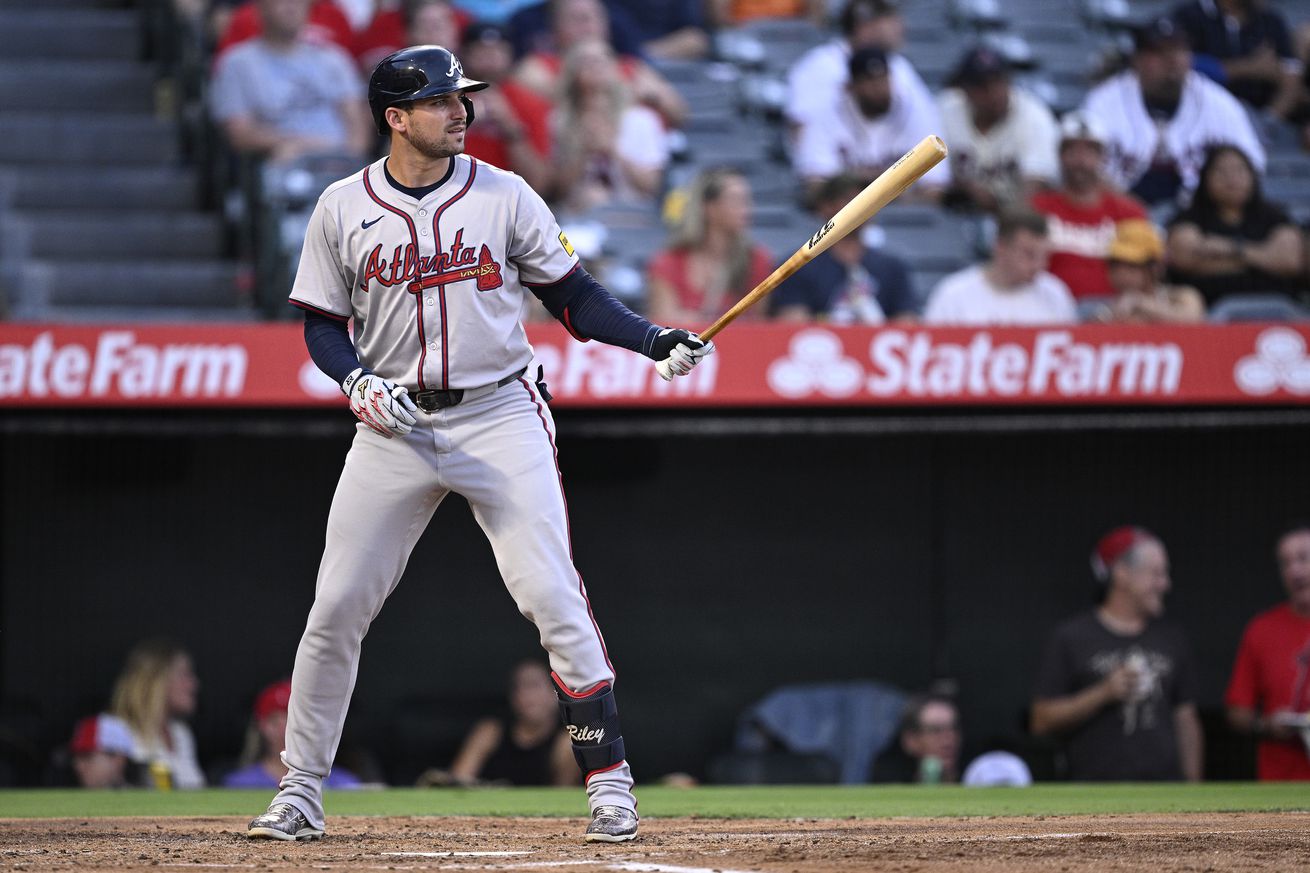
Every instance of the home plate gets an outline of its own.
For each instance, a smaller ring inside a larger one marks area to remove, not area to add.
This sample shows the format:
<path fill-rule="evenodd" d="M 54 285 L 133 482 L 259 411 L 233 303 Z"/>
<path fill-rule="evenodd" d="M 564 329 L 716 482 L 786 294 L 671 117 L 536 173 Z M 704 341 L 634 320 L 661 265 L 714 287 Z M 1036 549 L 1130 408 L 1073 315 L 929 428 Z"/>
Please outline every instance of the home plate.
<path fill-rule="evenodd" d="M 426 852 L 382 852 L 381 855 L 386 856 L 436 858 L 461 857 L 507 857 L 527 855 L 534 853 L 528 850 L 511 850 L 509 851 L 448 851 Z"/>

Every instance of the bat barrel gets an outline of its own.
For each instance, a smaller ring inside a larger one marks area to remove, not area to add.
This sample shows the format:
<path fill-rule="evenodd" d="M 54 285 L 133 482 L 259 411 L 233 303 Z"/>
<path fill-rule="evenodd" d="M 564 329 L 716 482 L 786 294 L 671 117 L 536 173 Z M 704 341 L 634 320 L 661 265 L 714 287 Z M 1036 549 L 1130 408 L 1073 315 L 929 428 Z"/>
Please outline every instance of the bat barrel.
<path fill-rule="evenodd" d="M 789 258 L 717 320 L 698 334 L 704 340 L 710 339 L 812 259 L 859 227 L 945 158 L 948 152 L 945 142 L 937 135 L 929 135 L 887 169 L 832 217 Z"/>

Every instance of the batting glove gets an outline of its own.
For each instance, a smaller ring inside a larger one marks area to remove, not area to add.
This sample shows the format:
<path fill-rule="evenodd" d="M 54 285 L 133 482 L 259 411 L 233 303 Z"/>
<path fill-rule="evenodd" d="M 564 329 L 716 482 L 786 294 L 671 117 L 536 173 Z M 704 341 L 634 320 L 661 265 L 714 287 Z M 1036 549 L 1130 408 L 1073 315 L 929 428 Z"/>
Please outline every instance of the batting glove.
<path fill-rule="evenodd" d="M 343 390 L 348 396 L 352 413 L 369 428 L 386 438 L 410 433 L 416 421 L 417 408 L 409 396 L 406 387 L 396 385 L 372 373 L 365 373 L 362 368 L 357 368 L 342 383 Z"/>
<path fill-rule="evenodd" d="M 664 328 L 656 336 L 652 344 L 651 356 L 657 360 L 657 370 L 664 381 L 671 381 L 674 376 L 687 376 L 703 357 L 714 352 L 715 347 L 712 341 L 703 341 L 694 333 L 681 329 Z"/>

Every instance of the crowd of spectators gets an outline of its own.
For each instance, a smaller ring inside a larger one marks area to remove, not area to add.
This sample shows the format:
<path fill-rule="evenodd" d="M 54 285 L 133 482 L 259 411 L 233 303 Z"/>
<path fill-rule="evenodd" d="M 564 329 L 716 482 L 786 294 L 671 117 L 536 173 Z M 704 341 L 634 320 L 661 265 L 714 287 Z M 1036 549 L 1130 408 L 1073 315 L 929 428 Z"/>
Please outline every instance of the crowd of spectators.
<path fill-rule="evenodd" d="M 1261 181 L 1270 126 L 1310 126 L 1310 98 L 1298 44 L 1310 50 L 1310 28 L 1295 34 L 1273 5 L 1244 0 L 1184 0 L 1167 16 L 1139 24 L 1117 73 L 1110 70 L 1063 119 L 1016 81 L 1012 59 L 994 43 L 965 50 L 941 93 L 934 94 L 904 52 L 906 27 L 894 0 L 849 0 L 839 6 L 802 0 L 641 3 L 618 0 L 249 0 L 211 3 L 205 23 L 215 46 L 209 108 L 231 151 L 280 163 L 327 152 L 360 161 L 376 157 L 382 142 L 371 134 L 362 98 L 366 79 L 379 57 L 406 44 L 439 43 L 461 54 L 467 74 L 495 86 L 474 96 L 478 117 L 465 143 L 469 154 L 521 174 L 566 221 L 616 203 L 656 210 L 663 199 L 674 205 L 667 250 L 639 265 L 649 279 L 630 302 L 659 318 L 709 317 L 730 305 L 785 254 L 749 246 L 750 176 L 723 166 L 723 185 L 700 172 L 671 191 L 670 169 L 690 107 L 660 71 L 660 63 L 714 58 L 714 32 L 763 18 L 794 17 L 832 28 L 832 38 L 799 55 L 787 75 L 782 137 L 802 204 L 822 219 L 834 212 L 833 180 L 868 182 L 927 134 L 941 133 L 951 154 L 902 197 L 976 219 L 981 240 L 996 239 L 985 263 L 907 293 L 907 276 L 893 257 L 871 270 L 853 245 L 845 254 L 845 275 L 830 266 L 770 310 L 778 318 L 877 324 L 885 318 L 968 324 L 1021 324 L 1078 321 L 1197 321 L 1223 296 L 1273 292 L 1297 300 L 1307 291 L 1306 236 L 1281 204 L 1263 198 Z M 718 238 L 693 240 L 688 228 L 701 220 Z M 1108 258 L 1118 237 L 1126 260 Z M 1152 232 L 1167 236 L 1157 252 Z M 842 288 L 808 286 L 838 281 Z"/>
<path fill-rule="evenodd" d="M 1096 604 L 1053 627 L 1034 670 L 1028 729 L 1062 750 L 1063 776 L 1075 781 L 1198 781 L 1204 778 L 1204 739 L 1197 704 L 1202 689 L 1184 628 L 1164 617 L 1171 581 L 1168 551 L 1160 538 L 1142 527 L 1122 526 L 1103 535 L 1090 556 Z M 1228 730 L 1258 743 L 1256 771 L 1260 780 L 1310 780 L 1310 522 L 1295 522 L 1279 533 L 1273 550 L 1286 601 L 1252 617 L 1242 635 L 1224 695 Z M 194 713 L 199 685 L 187 650 L 172 641 L 147 640 L 130 651 L 105 711 L 78 721 L 66 748 L 73 777 L 83 787 L 199 788 L 207 784 L 187 720 Z M 417 785 L 570 785 L 579 779 L 549 672 L 538 660 L 517 663 L 509 675 L 505 713 L 474 721 L 453 759 L 421 772 Z M 897 729 L 874 759 L 867 778 L 876 782 L 1028 785 L 1033 772 L 1006 739 L 969 761 L 962 714 L 953 694 L 931 691 L 909 697 L 901 711 Z M 215 784 L 235 788 L 273 788 L 287 771 L 280 757 L 285 741 L 291 679 L 270 683 L 255 696 L 241 758 L 210 774 Z M 358 788 L 362 780 L 337 763 L 328 780 L 333 788 Z"/>

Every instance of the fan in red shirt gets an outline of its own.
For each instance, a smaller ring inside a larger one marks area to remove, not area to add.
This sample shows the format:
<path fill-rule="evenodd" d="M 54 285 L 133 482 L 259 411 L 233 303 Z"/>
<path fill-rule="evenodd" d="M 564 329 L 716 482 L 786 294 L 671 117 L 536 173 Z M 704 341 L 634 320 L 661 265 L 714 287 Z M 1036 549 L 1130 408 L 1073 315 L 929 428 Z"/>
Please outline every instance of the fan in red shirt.
<path fill-rule="evenodd" d="M 551 30 L 547 33 L 537 33 L 539 46 L 521 59 L 514 73 L 515 81 L 547 100 L 557 99 L 566 54 L 580 45 L 598 40 L 614 48 L 608 11 L 600 0 L 554 0 L 550 5 Z M 630 86 L 637 100 L 658 112 L 668 127 L 677 127 L 685 120 L 687 112 L 686 102 L 674 87 L 653 68 L 639 57 L 618 53 L 618 71 Z"/>
<path fill-rule="evenodd" d="M 380 4 L 372 19 L 356 37 L 355 57 L 362 70 L 370 73 L 381 59 L 392 53 L 412 45 L 438 45 L 461 54 L 459 36 L 460 30 L 469 23 L 470 17 L 446 0 L 407 0 L 393 5 Z"/>
<path fill-rule="evenodd" d="M 496 86 L 475 96 L 476 122 L 465 134 L 465 152 L 474 157 L 518 174 L 536 191 L 546 197 L 550 197 L 553 175 L 550 160 L 552 146 L 550 130 L 551 103 L 509 78 L 513 62 L 512 46 L 505 31 L 495 24 L 476 22 L 466 28 L 463 35 L 461 55 L 467 76 Z"/>
<path fill-rule="evenodd" d="M 332 0 L 262 0 L 248 0 L 233 10 L 219 39 L 215 52 L 215 59 L 232 46 L 263 34 L 263 23 L 260 10 L 261 3 L 305 3 L 309 5 L 307 35 L 309 39 L 335 43 L 349 53 L 354 53 L 354 32 L 345 14 Z"/>
<path fill-rule="evenodd" d="M 1077 299 L 1114 296 L 1115 291 L 1108 278 L 1106 259 L 1119 221 L 1146 218 L 1144 207 L 1132 197 L 1111 190 L 1103 178 L 1105 139 L 1098 122 L 1081 112 L 1071 112 L 1062 120 L 1059 153 L 1062 185 L 1058 190 L 1041 192 L 1033 197 L 1032 206 L 1047 217 L 1050 253 L 1047 270 L 1063 281 Z"/>
<path fill-rule="evenodd" d="M 1290 526 L 1278 541 L 1277 558 L 1288 601 L 1258 615 L 1246 626 L 1225 697 L 1228 721 L 1235 730 L 1258 737 L 1257 771 L 1259 780 L 1310 780 L 1310 521 Z"/>

